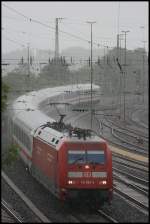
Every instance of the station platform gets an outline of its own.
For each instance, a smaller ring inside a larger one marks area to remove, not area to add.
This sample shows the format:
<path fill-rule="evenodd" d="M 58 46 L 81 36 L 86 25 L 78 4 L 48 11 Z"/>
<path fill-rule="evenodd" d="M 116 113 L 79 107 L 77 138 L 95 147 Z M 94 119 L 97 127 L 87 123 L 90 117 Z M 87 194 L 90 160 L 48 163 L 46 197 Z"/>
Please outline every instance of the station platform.
<path fill-rule="evenodd" d="M 130 152 L 120 148 L 118 146 L 114 146 L 110 144 L 109 144 L 111 151 L 117 154 L 119 154 L 129 158 L 130 159 L 132 159 L 143 162 L 148 164 L 149 162 L 149 161 L 148 157 L 140 155 L 136 153 Z"/>

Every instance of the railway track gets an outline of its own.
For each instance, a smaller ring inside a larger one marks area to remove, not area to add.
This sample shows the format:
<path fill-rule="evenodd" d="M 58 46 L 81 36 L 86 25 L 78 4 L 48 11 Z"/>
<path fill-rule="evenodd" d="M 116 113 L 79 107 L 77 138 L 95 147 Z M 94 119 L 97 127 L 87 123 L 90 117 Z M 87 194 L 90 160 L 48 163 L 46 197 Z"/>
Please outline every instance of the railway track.
<path fill-rule="evenodd" d="M 136 152 L 142 155 L 148 155 L 148 149 L 143 148 L 136 144 L 136 145 L 131 142 L 130 143 L 128 138 L 128 140 L 123 138 L 121 138 L 114 133 L 114 130 L 112 126 L 111 128 L 111 125 L 104 123 L 97 119 L 99 122 L 99 135 L 103 137 L 104 138 L 109 141 L 109 142 L 122 147 L 126 150 L 131 152 L 131 150 L 134 152 Z M 103 134 L 101 131 L 102 128 L 100 127 L 103 127 Z M 108 131 L 104 131 L 104 126 L 107 130 Z M 109 136 L 111 137 L 108 137 L 108 133 L 109 131 Z M 104 133 L 107 132 L 107 134 Z"/>
<path fill-rule="evenodd" d="M 93 222 L 97 220 L 99 220 L 99 222 L 112 222 L 113 219 L 113 222 L 117 222 L 110 216 L 109 216 L 103 212 L 103 215 L 99 212 L 97 216 L 97 211 L 93 214 L 92 215 L 87 213 L 85 215 L 84 213 L 79 215 L 78 212 L 75 215 L 73 211 L 73 210 L 70 209 L 70 207 L 65 209 L 67 211 L 69 215 L 68 215 L 70 219 L 70 222 L 81 223 L 84 221 L 85 222 L 89 222 L 90 219 L 92 223 Z M 37 213 L 35 207 L 32 202 L 28 199 L 33 207 L 32 210 L 32 212 L 36 215 L 34 216 L 38 216 L 38 222 L 50 223 L 52 222 L 51 220 L 46 218 L 45 215 L 43 215 L 37 208 Z M 4 173 L 2 173 L 2 177 L 7 180 L 7 179 Z M 32 209 L 26 200 L 24 201 L 30 208 L 28 209 Z M 11 187 L 13 187 L 13 191 L 14 190 L 14 186 L 11 181 Z M 18 188 L 15 185 L 16 190 L 15 191 L 17 193 L 16 191 L 18 191 Z M 23 200 L 27 197 L 24 195 L 22 199 Z M 8 181 L 8 183 L 10 187 L 10 183 Z M 64 216 L 64 220 L 61 221 L 65 221 L 65 217 Z M 25 219 L 24 217 L 24 222 L 26 222 Z M 20 191 L 19 193 L 19 198 L 20 196 Z"/>
<path fill-rule="evenodd" d="M 106 111 L 106 116 L 104 116 L 103 123 L 108 126 L 114 128 L 112 128 L 114 136 L 119 139 L 119 137 L 122 142 L 127 142 L 125 143 L 131 142 L 133 146 L 146 150 L 145 149 L 149 150 L 148 149 L 148 128 L 142 129 L 138 122 L 136 123 L 136 127 L 135 125 L 135 121 L 131 120 L 132 115 L 135 111 L 134 112 L 132 107 L 132 111 L 128 108 L 129 109 L 127 118 L 126 122 L 123 122 L 115 118 L 115 120 L 112 116 L 111 119 L 107 117 L 107 113 Z M 139 108 L 137 109 L 136 107 L 136 110 L 139 110 Z M 138 129 L 137 127 L 138 125 Z M 140 130 L 139 128 L 140 126 Z"/>
<path fill-rule="evenodd" d="M 111 217 L 109 218 L 107 214 L 105 214 L 103 211 L 99 212 L 99 214 L 103 215 L 104 217 L 106 217 L 106 219 L 108 218 L 108 222 L 114 222 L 117 223 L 117 221 Z M 85 116 L 85 113 L 84 112 L 82 116 Z M 79 221 L 77 219 L 75 220 L 77 222 Z M 80 223 L 80 220 L 79 220 Z M 88 222 L 88 219 L 87 222 Z M 99 210 L 100 211 L 100 210 Z M 106 216 L 107 216 L 107 217 Z"/>
<path fill-rule="evenodd" d="M 106 213 L 101 209 L 97 210 L 97 212 L 102 216 L 106 218 L 106 220 L 107 220 L 112 223 L 120 223 L 118 221 Z"/>
<path fill-rule="evenodd" d="M 126 158 L 122 155 L 120 153 L 120 155 L 114 152 L 113 153 L 113 161 L 114 159 L 116 163 L 117 162 L 121 164 L 127 165 L 129 168 L 130 166 L 137 169 L 138 167 L 138 170 L 145 171 L 147 173 L 149 173 L 148 165 L 149 164 L 142 161 L 138 161 L 131 158 L 127 158 L 126 156 Z"/>
<path fill-rule="evenodd" d="M 143 143 L 143 139 L 142 141 L 142 145 L 139 141 L 138 143 L 137 137 L 134 137 L 126 133 L 127 134 L 121 132 L 118 130 L 112 128 L 112 135 L 122 143 L 122 145 L 127 147 L 141 154 L 143 154 L 147 155 L 148 153 L 148 143 Z M 141 142 L 141 139 L 140 140 Z"/>
<path fill-rule="evenodd" d="M 141 122 L 138 121 L 137 116 L 133 115 L 136 113 L 140 111 L 140 115 L 141 114 L 145 112 L 145 108 L 144 110 L 143 107 L 142 108 L 138 108 L 134 111 L 131 112 L 131 119 L 133 124 L 135 124 L 135 126 L 136 126 L 143 129 L 143 130 L 148 131 L 148 124 L 145 124 L 143 121 Z M 148 111 L 148 107 L 146 110 Z M 147 115 L 147 119 L 148 121 L 148 117 Z"/>
<path fill-rule="evenodd" d="M 121 195 L 124 199 L 129 199 L 127 200 L 133 203 L 134 201 L 134 205 L 138 206 L 138 208 L 147 213 L 148 209 L 148 206 L 143 204 L 142 200 L 146 203 L 147 203 L 148 197 L 148 189 L 147 184 L 148 186 L 148 181 L 143 180 L 132 175 L 128 176 L 128 177 L 132 179 L 132 183 L 126 180 L 126 181 L 123 179 L 126 174 L 127 177 L 127 173 L 123 172 L 121 173 L 125 175 L 120 179 L 121 178 L 117 178 L 118 175 L 115 176 L 116 179 L 118 179 L 118 181 L 116 181 L 116 185 L 118 185 L 121 189 L 115 187 L 115 191 Z M 133 194 L 134 195 L 138 198 L 137 199 L 132 197 L 132 196 L 129 197 L 128 192 L 123 192 L 123 188 L 129 191 L 130 191 L 131 195 Z M 134 169 L 138 165 L 141 169 L 142 170 L 144 165 L 143 165 L 139 162 L 138 161 L 136 165 L 135 163 Z M 147 166 L 145 166 L 144 169 L 148 172 Z M 138 186 L 136 185 L 135 180 L 141 183 L 138 183 Z M 82 114 L 80 117 L 81 118 Z M 134 162 L 136 163 L 135 160 Z M 134 179 L 134 184 L 133 182 Z M 146 188 L 145 186 L 146 184 Z M 141 199 L 141 203 L 140 201 Z M 138 151 L 139 153 L 139 150 Z M 131 163 L 131 160 L 130 161 Z"/>
<path fill-rule="evenodd" d="M 68 212 L 74 216 L 78 222 L 83 223 L 99 223 L 118 223 L 117 219 L 113 218 L 113 216 L 110 216 L 112 215 L 107 213 L 101 208 L 96 209 L 95 207 L 90 204 L 86 204 L 81 202 L 78 202 L 81 204 L 69 208 Z"/>
<path fill-rule="evenodd" d="M 115 119 L 114 121 L 112 117 L 112 119 L 105 118 L 107 121 L 115 127 L 117 128 L 121 128 L 122 130 L 128 132 L 126 133 L 130 133 L 137 136 L 137 137 L 141 137 L 142 138 L 146 140 L 144 141 L 148 141 L 148 130 L 144 131 L 144 132 L 138 129 L 138 130 L 135 128 L 128 127 L 129 125 L 128 123 L 124 128 L 123 126 L 120 122 L 120 121 Z M 131 122 L 130 127 L 132 124 L 132 120 L 130 121 L 130 118 L 128 122 L 130 122 Z"/>
<path fill-rule="evenodd" d="M 148 167 L 144 165 L 139 164 L 136 160 L 135 162 L 130 160 L 126 158 L 121 158 L 120 156 L 118 157 L 115 155 L 113 155 L 113 167 L 117 168 L 121 171 L 125 171 L 126 173 L 130 175 L 130 174 L 134 174 L 134 176 L 139 177 L 137 178 L 141 179 L 141 177 L 148 182 L 149 176 L 149 174 Z"/>
<path fill-rule="evenodd" d="M 22 220 L 21 219 L 15 211 L 11 209 L 7 202 L 3 199 L 1 201 L 1 208 L 2 222 L 7 223 L 22 223 Z"/>
<path fill-rule="evenodd" d="M 134 143 L 136 143 L 136 138 L 137 140 L 139 139 L 143 141 L 143 146 L 146 145 L 145 147 L 149 148 L 148 147 L 148 126 L 146 127 L 142 127 L 140 123 L 135 121 L 131 119 L 134 112 L 135 113 L 137 111 L 142 110 L 138 108 L 136 106 L 133 112 L 133 106 L 131 110 L 131 108 L 128 108 L 128 113 L 126 118 L 126 122 L 122 122 L 122 121 L 116 118 L 112 117 L 107 117 L 107 111 L 106 113 L 105 119 L 104 119 L 106 124 L 113 127 L 114 131 L 119 131 L 121 134 L 121 132 L 129 137 L 131 137 L 130 141 L 132 141 Z M 142 109 L 143 112 L 143 107 Z M 133 137 L 133 141 L 132 140 Z"/>
<path fill-rule="evenodd" d="M 148 197 L 136 191 L 132 188 L 126 184 L 122 183 L 119 181 L 114 181 L 116 186 L 114 187 L 114 191 L 120 195 L 125 199 L 126 199 L 140 209 L 140 211 L 142 211 L 146 214 L 148 214 L 149 209 L 148 204 Z"/>
<path fill-rule="evenodd" d="M 141 179 L 135 176 L 125 172 L 113 167 L 113 174 L 114 180 L 116 180 L 125 184 L 126 184 L 126 185 L 131 187 L 137 191 L 138 191 L 142 194 L 148 196 L 148 183 L 149 185 L 148 181 L 147 181 L 143 179 Z"/>
<path fill-rule="evenodd" d="M 148 177 L 148 167 L 140 162 L 134 161 L 129 159 L 118 157 L 116 154 L 115 158 L 113 155 L 113 174 L 115 179 L 127 185 L 132 187 L 134 189 L 147 196 L 148 196 L 148 188 L 149 184 Z M 142 179 L 141 177 L 142 175 Z"/>
<path fill-rule="evenodd" d="M 129 131 L 125 131 L 121 129 L 119 129 L 113 128 L 113 132 L 114 131 L 117 136 L 118 134 L 118 138 L 121 137 L 119 138 L 123 138 L 123 142 L 125 138 L 126 139 L 128 140 L 126 141 L 131 141 L 132 143 L 132 144 L 136 145 L 136 146 L 144 149 L 148 148 L 148 138 L 142 136 L 142 137 L 137 134 L 136 135 L 134 134 L 129 133 Z"/>
<path fill-rule="evenodd" d="M 29 212 L 30 210 L 33 216 L 32 219 L 34 219 L 34 221 L 39 222 L 41 221 L 47 223 L 51 223 L 51 220 L 48 219 L 35 205 L 31 202 L 29 198 L 27 198 L 23 192 L 18 188 L 6 174 L 2 171 L 2 177 L 3 179 L 11 189 L 13 193 L 14 192 L 15 192 L 21 201 L 27 205 Z M 25 217 L 24 218 L 25 220 Z"/>

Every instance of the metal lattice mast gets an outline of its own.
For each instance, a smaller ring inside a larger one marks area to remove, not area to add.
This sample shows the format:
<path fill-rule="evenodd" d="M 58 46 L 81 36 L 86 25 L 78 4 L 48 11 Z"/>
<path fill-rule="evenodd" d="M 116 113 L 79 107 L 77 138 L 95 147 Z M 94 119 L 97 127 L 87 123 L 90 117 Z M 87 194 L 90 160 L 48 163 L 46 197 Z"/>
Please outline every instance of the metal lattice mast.
<path fill-rule="evenodd" d="M 93 74 L 92 59 L 92 49 L 93 45 L 92 34 L 92 25 L 97 22 L 92 21 L 94 22 L 91 21 L 86 22 L 89 23 L 91 26 L 91 58 L 90 62 L 91 72 L 91 131 L 92 129 L 93 116 L 93 112 L 92 97 L 93 91 L 92 88 L 93 78 Z"/>
<path fill-rule="evenodd" d="M 125 122 L 126 110 L 125 112 L 126 107 L 125 109 L 125 102 L 126 104 L 125 99 L 125 95 L 126 81 L 126 72 L 127 74 L 126 67 L 126 33 L 131 32 L 128 30 L 126 31 L 121 31 L 124 33 L 125 37 L 125 50 L 124 63 L 124 73 L 123 71 L 124 75 L 124 88 L 123 86 L 124 92 L 124 109 L 123 114 L 124 116 L 123 117 Z"/>
<path fill-rule="evenodd" d="M 59 20 L 62 20 L 64 18 L 56 18 L 55 22 L 56 24 L 55 37 L 55 56 L 56 62 L 59 58 L 59 35 L 58 24 Z"/>

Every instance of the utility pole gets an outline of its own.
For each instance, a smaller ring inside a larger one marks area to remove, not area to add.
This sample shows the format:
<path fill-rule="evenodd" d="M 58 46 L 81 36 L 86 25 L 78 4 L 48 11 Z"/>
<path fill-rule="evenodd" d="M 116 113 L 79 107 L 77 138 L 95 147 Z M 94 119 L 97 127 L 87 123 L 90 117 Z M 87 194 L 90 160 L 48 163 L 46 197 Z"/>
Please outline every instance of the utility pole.
<path fill-rule="evenodd" d="M 107 66 L 109 62 L 108 61 L 108 46 L 104 46 L 107 48 Z"/>
<path fill-rule="evenodd" d="M 104 48 L 104 67 L 105 65 L 105 56 L 106 58 L 105 51 L 105 45 Z"/>
<path fill-rule="evenodd" d="M 146 41 L 142 41 L 144 45 L 143 46 L 143 105 L 144 103 L 144 93 L 145 79 L 145 45 Z"/>
<path fill-rule="evenodd" d="M 55 58 L 56 62 L 58 62 L 59 56 L 59 37 L 58 28 L 58 24 L 59 20 L 62 20 L 64 18 L 56 18 L 55 22 L 56 24 L 55 37 Z"/>
<path fill-rule="evenodd" d="M 117 34 L 117 57 L 119 60 L 119 34 Z"/>
<path fill-rule="evenodd" d="M 124 91 L 124 105 L 123 118 L 125 122 L 125 117 L 126 113 L 125 108 L 125 102 L 126 104 L 125 99 L 125 95 L 126 81 L 126 72 L 127 74 L 126 69 L 126 33 L 131 32 L 128 30 L 126 31 L 121 31 L 124 33 L 125 37 L 125 49 L 124 62 L 124 73 L 123 71 L 124 77 L 124 86 L 123 91 L 124 89 L 123 93 Z"/>
<path fill-rule="evenodd" d="M 29 44 L 28 42 L 27 48 L 28 54 L 27 55 L 29 56 L 27 56 L 28 70 L 28 78 L 30 75 L 30 51 Z"/>
<path fill-rule="evenodd" d="M 123 40 L 123 39 L 119 37 L 123 35 L 124 34 L 117 34 L 117 57 L 120 64 L 121 66 L 121 40 Z M 121 117 L 121 103 L 122 99 L 121 101 L 122 97 L 122 73 L 120 70 L 120 85 L 119 94 L 120 98 L 119 96 L 120 100 L 120 119 Z"/>
<path fill-rule="evenodd" d="M 119 37 L 119 50 L 120 54 L 119 52 L 120 62 L 121 65 L 122 61 L 122 56 L 121 58 L 122 54 L 121 41 L 124 39 L 120 37 L 124 35 L 122 34 L 120 34 Z"/>
<path fill-rule="evenodd" d="M 143 81 L 142 86 L 143 84 L 142 88 L 143 86 L 143 92 L 142 90 L 143 94 L 142 92 L 143 98 L 142 100 L 144 105 L 144 88 L 145 84 L 144 86 L 145 82 L 145 45 L 146 41 L 143 40 L 142 42 L 143 42 L 143 61 L 142 59 L 143 63 Z M 144 29 L 144 26 L 141 26 L 143 27 L 139 27 L 142 28 Z M 143 35 L 143 39 L 144 39 L 144 33 Z"/>
<path fill-rule="evenodd" d="M 27 88 L 29 91 L 30 87 L 30 46 L 28 42 L 27 45 L 27 65 L 28 69 L 27 67 L 28 72 L 27 70 L 26 84 L 28 88 Z"/>
<path fill-rule="evenodd" d="M 90 60 L 91 64 L 90 62 L 91 72 L 91 130 L 92 130 L 93 116 L 93 108 L 92 101 L 92 97 L 93 91 L 92 93 L 93 89 L 92 91 L 93 76 L 93 72 L 92 61 L 92 49 L 93 45 L 92 34 L 92 25 L 97 22 L 93 21 L 89 21 L 86 23 L 89 23 L 91 27 L 91 62 Z"/>

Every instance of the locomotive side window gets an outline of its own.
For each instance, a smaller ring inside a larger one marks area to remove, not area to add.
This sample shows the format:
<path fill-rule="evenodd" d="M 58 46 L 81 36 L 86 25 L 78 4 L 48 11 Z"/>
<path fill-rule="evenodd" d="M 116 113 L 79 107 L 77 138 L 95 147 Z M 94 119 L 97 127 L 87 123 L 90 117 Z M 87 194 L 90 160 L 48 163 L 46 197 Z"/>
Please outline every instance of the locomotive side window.
<path fill-rule="evenodd" d="M 81 164 L 85 163 L 85 150 L 80 151 L 74 150 L 69 150 L 68 153 L 68 163 L 71 164 Z"/>
<path fill-rule="evenodd" d="M 31 150 L 30 142 L 30 138 L 28 136 L 18 125 L 14 124 L 14 135 L 25 145 L 28 150 Z"/>
<path fill-rule="evenodd" d="M 87 163 L 90 163 L 103 164 L 105 163 L 105 155 L 103 150 L 100 151 L 96 150 L 95 151 L 91 150 L 92 151 L 88 150 L 87 153 Z"/>
<path fill-rule="evenodd" d="M 55 138 L 53 138 L 52 141 L 53 143 L 55 140 Z"/>
<path fill-rule="evenodd" d="M 55 144 L 58 144 L 59 140 L 56 140 Z"/>

